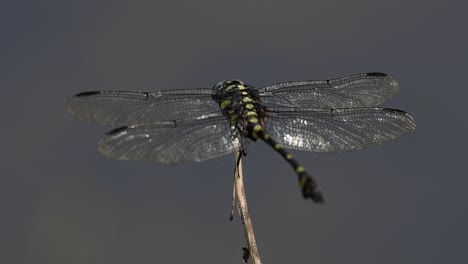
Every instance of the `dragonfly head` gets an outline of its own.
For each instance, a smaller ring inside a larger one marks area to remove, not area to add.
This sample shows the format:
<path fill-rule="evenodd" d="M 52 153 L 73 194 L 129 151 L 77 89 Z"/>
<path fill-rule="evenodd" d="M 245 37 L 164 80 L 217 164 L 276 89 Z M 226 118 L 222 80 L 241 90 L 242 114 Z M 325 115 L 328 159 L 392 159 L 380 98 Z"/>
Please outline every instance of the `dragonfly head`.
<path fill-rule="evenodd" d="M 243 81 L 236 79 L 232 79 L 234 80 L 227 80 L 219 82 L 215 85 L 213 87 L 214 90 L 219 91 L 227 89 L 229 86 L 238 85 L 245 85 Z"/>

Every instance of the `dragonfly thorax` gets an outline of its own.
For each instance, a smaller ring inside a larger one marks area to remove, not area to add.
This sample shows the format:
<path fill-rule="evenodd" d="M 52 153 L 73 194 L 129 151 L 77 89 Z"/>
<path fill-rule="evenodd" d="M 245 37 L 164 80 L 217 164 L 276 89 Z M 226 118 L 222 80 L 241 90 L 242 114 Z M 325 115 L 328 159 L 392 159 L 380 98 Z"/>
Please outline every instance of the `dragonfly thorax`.
<path fill-rule="evenodd" d="M 263 108 L 260 103 L 260 98 L 257 90 L 253 87 L 245 84 L 239 80 L 230 80 L 226 81 L 220 82 L 213 87 L 215 91 L 214 99 L 218 102 L 222 112 L 230 121 L 232 126 L 236 127 L 244 136 L 249 137 L 254 140 L 257 140 L 252 135 L 248 128 L 248 127 L 252 127 L 252 124 L 259 124 L 263 126 L 263 120 L 265 116 Z"/>

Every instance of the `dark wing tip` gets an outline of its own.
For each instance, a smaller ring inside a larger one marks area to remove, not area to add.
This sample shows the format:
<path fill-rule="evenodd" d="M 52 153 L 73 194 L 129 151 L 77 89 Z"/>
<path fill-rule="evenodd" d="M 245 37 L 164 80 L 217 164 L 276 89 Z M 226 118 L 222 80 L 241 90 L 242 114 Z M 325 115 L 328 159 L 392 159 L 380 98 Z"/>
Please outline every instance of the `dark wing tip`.
<path fill-rule="evenodd" d="M 106 136 L 110 136 L 118 134 L 130 128 L 128 127 L 130 126 L 121 126 L 123 127 L 119 127 L 112 130 L 106 133 Z"/>
<path fill-rule="evenodd" d="M 388 75 L 384 73 L 378 72 L 373 72 L 365 74 L 368 76 L 375 77 L 387 77 Z"/>
<path fill-rule="evenodd" d="M 405 111 L 397 109 L 387 108 L 383 108 L 382 111 L 393 113 L 394 113 L 403 117 L 406 122 L 408 132 L 409 132 L 413 131 L 416 127 L 416 123 L 414 118 L 408 113 Z"/>
<path fill-rule="evenodd" d="M 387 99 L 391 97 L 397 92 L 398 88 L 398 83 L 396 79 L 389 75 L 385 73 L 379 72 L 370 72 L 372 73 L 367 73 L 364 75 L 370 79 L 374 79 L 380 82 L 384 82 L 379 84 L 379 86 L 385 87 L 386 91 L 387 89 L 387 94 L 382 102 Z M 381 103 L 380 101 L 377 105 Z"/>
<path fill-rule="evenodd" d="M 86 91 L 88 92 L 83 92 L 75 95 L 74 97 L 83 97 L 97 95 L 103 93 L 100 91 Z"/>
<path fill-rule="evenodd" d="M 103 92 L 97 91 L 89 91 L 85 92 L 79 93 L 71 97 L 67 100 L 66 105 L 69 111 L 72 111 L 73 106 L 72 105 L 78 101 L 76 101 L 78 98 L 92 96 L 101 94 Z"/>
<path fill-rule="evenodd" d="M 98 95 L 102 93 L 103 92 L 97 91 L 89 91 L 85 92 L 79 93 L 69 98 L 65 103 L 66 111 L 72 115 L 77 117 L 79 119 L 83 119 L 79 117 L 80 113 L 80 102 L 82 97 L 86 97 Z"/>
<path fill-rule="evenodd" d="M 392 112 L 402 114 L 408 114 L 408 113 L 402 110 L 390 108 L 383 108 L 383 111 L 388 112 Z"/>

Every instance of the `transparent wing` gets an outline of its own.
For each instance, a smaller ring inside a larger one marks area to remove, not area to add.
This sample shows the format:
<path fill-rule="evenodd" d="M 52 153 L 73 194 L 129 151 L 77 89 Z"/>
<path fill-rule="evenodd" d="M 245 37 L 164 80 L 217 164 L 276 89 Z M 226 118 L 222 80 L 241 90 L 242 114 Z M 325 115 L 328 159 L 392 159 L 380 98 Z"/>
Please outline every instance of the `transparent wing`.
<path fill-rule="evenodd" d="M 180 164 L 203 161 L 220 157 L 234 152 L 236 148 L 240 143 L 233 139 L 229 121 L 224 117 L 215 117 L 189 122 L 165 122 L 154 124 L 132 126 L 119 128 L 112 131 L 105 135 L 99 142 L 99 148 L 101 152 L 111 158 L 127 160 L 135 160 L 155 162 L 165 164 Z"/>
<path fill-rule="evenodd" d="M 67 111 L 75 117 L 81 120 L 103 125 L 107 125 L 116 127 L 119 126 L 150 123 L 173 120 L 198 119 L 221 115 L 218 104 L 212 99 L 212 89 L 188 89 L 186 90 L 165 90 L 153 92 L 102 91 L 80 93 L 69 99 L 66 104 Z"/>
<path fill-rule="evenodd" d="M 264 105 L 291 107 L 318 108 L 338 108 L 369 107 L 376 106 L 394 95 L 398 89 L 397 81 L 393 78 L 383 73 L 363 73 L 329 80 L 311 81 L 297 81 L 274 84 L 258 89 L 262 101 Z"/>
<path fill-rule="evenodd" d="M 348 109 L 303 109 L 301 110 L 275 109 L 267 121 L 267 129 L 271 136 L 286 148 L 307 151 L 329 153 L 335 153 L 353 151 L 368 146 L 382 144 L 386 142 L 397 138 L 414 130 L 416 125 L 414 119 L 407 113 L 399 110 L 384 108 L 352 108 Z"/>

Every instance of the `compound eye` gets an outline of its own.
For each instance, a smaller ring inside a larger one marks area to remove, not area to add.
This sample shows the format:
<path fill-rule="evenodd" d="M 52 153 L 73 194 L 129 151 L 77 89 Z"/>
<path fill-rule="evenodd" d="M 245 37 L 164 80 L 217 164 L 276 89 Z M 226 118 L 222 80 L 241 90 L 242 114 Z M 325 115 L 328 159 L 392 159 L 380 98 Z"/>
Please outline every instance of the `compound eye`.
<path fill-rule="evenodd" d="M 232 81 L 237 83 L 241 85 L 245 85 L 244 82 L 238 79 L 236 79 L 232 80 Z"/>

